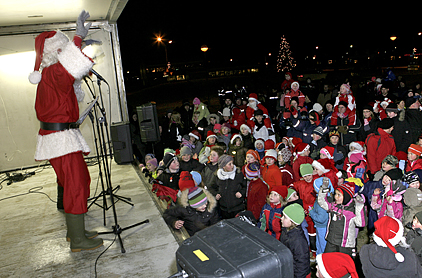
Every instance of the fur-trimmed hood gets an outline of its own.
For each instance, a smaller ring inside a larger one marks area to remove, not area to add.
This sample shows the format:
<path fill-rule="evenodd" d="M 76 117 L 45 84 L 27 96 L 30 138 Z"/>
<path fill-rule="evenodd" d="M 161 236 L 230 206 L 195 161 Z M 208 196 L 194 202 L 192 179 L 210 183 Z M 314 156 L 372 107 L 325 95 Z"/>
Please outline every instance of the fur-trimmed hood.
<path fill-rule="evenodd" d="M 207 211 L 209 212 L 213 212 L 217 204 L 217 202 L 215 198 L 207 189 L 203 188 L 202 188 L 207 198 L 208 202 L 207 207 Z M 185 190 L 181 192 L 181 196 L 178 199 L 178 203 L 182 206 L 186 208 L 187 207 L 189 207 L 188 199 L 188 195 L 189 189 L 185 189 Z"/>

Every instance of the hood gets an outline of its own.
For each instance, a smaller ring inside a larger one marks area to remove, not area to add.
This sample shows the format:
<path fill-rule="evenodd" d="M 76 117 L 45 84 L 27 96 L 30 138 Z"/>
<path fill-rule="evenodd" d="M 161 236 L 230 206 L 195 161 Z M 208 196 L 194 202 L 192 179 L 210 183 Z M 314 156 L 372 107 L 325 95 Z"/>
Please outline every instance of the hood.
<path fill-rule="evenodd" d="M 217 204 L 217 202 L 215 198 L 207 189 L 203 188 L 202 188 L 208 200 L 207 210 L 208 212 L 212 212 L 215 208 Z M 189 189 L 187 189 L 181 192 L 181 196 L 178 199 L 179 204 L 184 207 L 188 207 L 189 206 L 188 199 L 188 195 Z"/>

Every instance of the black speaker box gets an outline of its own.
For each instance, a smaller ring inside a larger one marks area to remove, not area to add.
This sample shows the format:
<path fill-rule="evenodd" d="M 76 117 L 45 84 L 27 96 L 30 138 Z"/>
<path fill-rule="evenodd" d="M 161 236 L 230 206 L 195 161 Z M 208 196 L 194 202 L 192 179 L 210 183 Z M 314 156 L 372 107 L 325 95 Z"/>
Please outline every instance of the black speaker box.
<path fill-rule="evenodd" d="M 214 225 L 198 232 L 193 236 L 185 240 L 176 252 L 176 259 L 179 270 L 184 270 L 189 277 L 202 278 L 200 277 L 251 278 L 276 277 L 291 278 L 294 276 L 293 269 L 293 256 L 289 249 L 274 237 L 237 217 L 232 219 L 221 221 Z"/>
<path fill-rule="evenodd" d="M 152 102 L 136 107 L 140 129 L 141 141 L 145 143 L 146 142 L 156 142 L 160 141 L 160 135 L 158 119 L 156 108 L 156 103 Z"/>
<path fill-rule="evenodd" d="M 130 126 L 128 122 L 120 122 L 116 123 L 112 123 L 110 129 L 112 143 L 114 155 L 115 162 L 119 164 L 132 162 L 134 158 L 133 157 L 132 143 L 130 132 Z"/>

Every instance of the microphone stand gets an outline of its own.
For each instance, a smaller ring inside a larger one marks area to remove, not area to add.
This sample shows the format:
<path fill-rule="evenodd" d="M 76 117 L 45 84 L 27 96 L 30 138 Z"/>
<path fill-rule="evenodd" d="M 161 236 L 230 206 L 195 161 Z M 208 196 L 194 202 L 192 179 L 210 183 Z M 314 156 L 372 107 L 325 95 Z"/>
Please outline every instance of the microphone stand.
<path fill-rule="evenodd" d="M 93 201 L 88 207 L 88 209 L 94 204 L 102 208 L 103 212 L 104 226 L 106 226 L 106 222 L 105 211 L 111 207 L 113 212 L 114 220 L 114 226 L 112 226 L 112 231 L 104 232 L 100 232 L 97 234 L 116 234 L 120 243 L 122 253 L 126 252 L 120 235 L 123 231 L 149 222 L 148 218 L 141 222 L 122 228 L 118 223 L 117 213 L 115 203 L 120 200 L 134 207 L 134 204 L 130 202 L 131 198 L 120 196 L 113 193 L 120 188 L 119 184 L 114 190 L 111 181 L 111 173 L 108 161 L 108 154 L 107 145 L 109 146 L 110 154 L 110 159 L 112 159 L 111 155 L 111 150 L 109 138 L 108 127 L 102 94 L 101 91 L 101 80 L 97 77 L 97 82 L 102 108 L 97 101 L 94 107 L 94 115 L 90 114 L 91 121 L 93 125 L 95 143 L 99 168 L 99 173 L 102 186 L 102 191 L 98 196 L 88 199 Z M 99 138 L 100 145 L 97 144 L 97 138 L 95 135 L 94 120 L 94 116 L 97 120 L 97 134 Z M 86 84 L 95 100 L 95 95 L 88 84 L 85 78 L 84 79 Z M 101 196 L 104 200 L 102 205 L 97 204 L 96 202 Z M 107 206 L 106 195 L 110 196 L 111 205 Z M 102 168 L 105 172 L 105 181 L 107 189 L 105 189 Z M 101 117 L 98 118 L 97 109 L 101 112 Z M 104 126 L 106 130 L 104 133 Z"/>

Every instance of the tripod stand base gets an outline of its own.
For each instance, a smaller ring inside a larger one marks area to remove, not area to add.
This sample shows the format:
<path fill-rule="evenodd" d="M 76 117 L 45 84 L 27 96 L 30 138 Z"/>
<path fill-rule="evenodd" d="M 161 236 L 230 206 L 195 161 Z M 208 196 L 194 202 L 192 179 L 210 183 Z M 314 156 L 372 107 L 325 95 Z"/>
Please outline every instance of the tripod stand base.
<path fill-rule="evenodd" d="M 147 219 L 145 220 L 137 223 L 124 228 L 121 228 L 118 224 L 114 226 L 112 226 L 113 231 L 104 232 L 100 232 L 98 233 L 99 235 L 104 234 L 113 234 L 117 235 L 118 238 L 120 243 L 122 253 L 125 253 L 126 251 L 124 248 L 123 242 L 120 235 L 123 231 L 148 223 L 149 223 L 149 219 Z"/>

